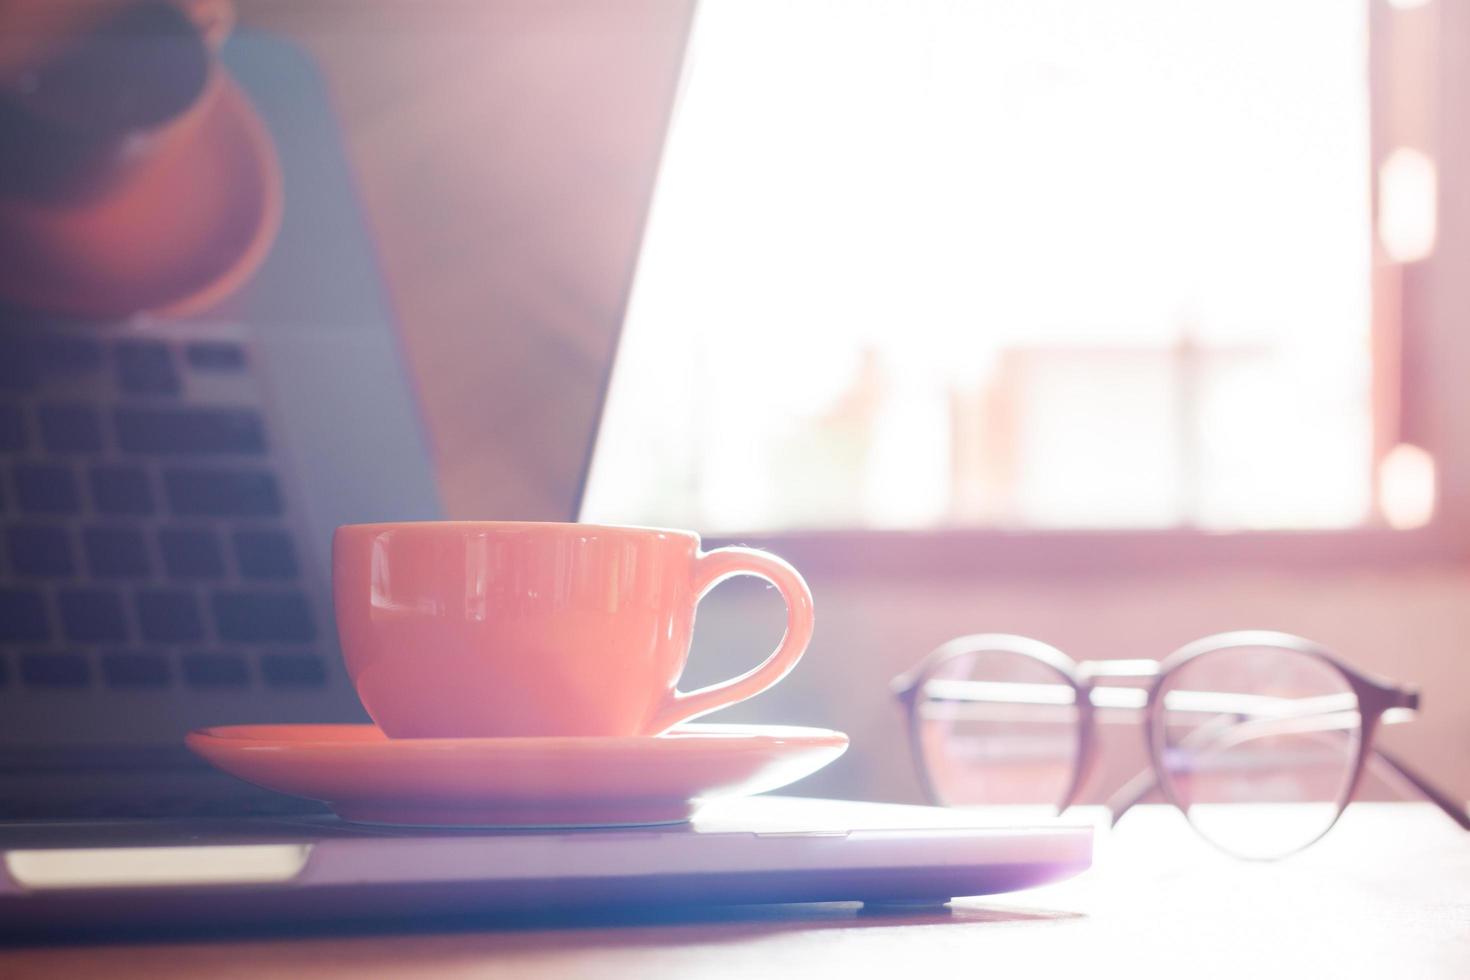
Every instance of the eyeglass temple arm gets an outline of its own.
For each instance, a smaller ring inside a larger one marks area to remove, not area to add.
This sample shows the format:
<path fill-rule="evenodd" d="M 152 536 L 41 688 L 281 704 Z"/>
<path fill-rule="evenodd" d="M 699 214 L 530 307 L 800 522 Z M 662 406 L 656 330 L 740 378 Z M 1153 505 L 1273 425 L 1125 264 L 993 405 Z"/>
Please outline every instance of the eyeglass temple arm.
<path fill-rule="evenodd" d="M 1370 752 L 1368 763 L 1380 777 L 1400 787 L 1406 783 L 1437 806 L 1463 829 L 1470 830 L 1470 815 L 1464 803 L 1455 800 L 1425 777 L 1388 753 L 1376 748 Z M 1157 788 L 1157 778 L 1151 766 L 1138 773 L 1110 796 L 1105 804 L 1110 812 L 1110 824 L 1115 825 L 1128 810 L 1142 802 Z"/>
<path fill-rule="evenodd" d="M 1394 782 L 1407 783 L 1432 802 L 1464 829 L 1470 830 L 1470 814 L 1463 801 L 1456 800 L 1422 774 L 1392 755 L 1379 749 L 1374 749 L 1369 759 L 1370 765 L 1377 764 L 1379 774 Z"/>

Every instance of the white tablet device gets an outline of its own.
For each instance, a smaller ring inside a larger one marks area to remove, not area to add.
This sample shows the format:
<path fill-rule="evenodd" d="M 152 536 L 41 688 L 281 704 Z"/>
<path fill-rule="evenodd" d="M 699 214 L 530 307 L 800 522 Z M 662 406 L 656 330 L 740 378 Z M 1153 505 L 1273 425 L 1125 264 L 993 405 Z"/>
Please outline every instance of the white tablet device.
<path fill-rule="evenodd" d="M 941 903 L 955 897 L 1006 892 L 1067 878 L 1090 867 L 1093 828 L 1057 824 L 1020 827 L 979 826 L 961 810 L 760 796 L 709 806 L 690 825 L 626 829 L 474 832 L 361 827 L 327 818 L 0 824 L 0 931 L 14 938 L 54 931 L 352 921 L 602 907 L 848 901 L 879 903 Z"/>

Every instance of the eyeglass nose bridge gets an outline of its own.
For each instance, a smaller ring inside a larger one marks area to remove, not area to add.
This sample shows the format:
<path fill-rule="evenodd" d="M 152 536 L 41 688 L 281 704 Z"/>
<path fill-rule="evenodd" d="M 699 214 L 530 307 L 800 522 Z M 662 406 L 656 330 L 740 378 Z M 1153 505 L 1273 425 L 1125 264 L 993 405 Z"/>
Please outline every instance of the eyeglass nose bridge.
<path fill-rule="evenodd" d="M 1078 662 L 1076 666 L 1077 680 L 1086 683 L 1099 679 L 1147 679 L 1159 676 L 1162 664 L 1157 660 L 1145 659 L 1121 659 L 1117 660 L 1091 660 Z"/>

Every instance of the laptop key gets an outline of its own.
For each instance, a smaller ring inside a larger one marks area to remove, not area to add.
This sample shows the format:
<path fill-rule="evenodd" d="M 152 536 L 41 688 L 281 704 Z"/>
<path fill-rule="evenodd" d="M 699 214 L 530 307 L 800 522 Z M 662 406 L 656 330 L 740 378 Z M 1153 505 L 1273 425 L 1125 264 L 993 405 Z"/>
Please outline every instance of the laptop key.
<path fill-rule="evenodd" d="M 245 516 L 256 517 L 273 516 L 281 512 L 282 504 L 279 489 L 273 474 L 264 470 L 214 470 L 169 468 L 164 471 L 164 486 L 171 510 L 180 516 Z"/>
<path fill-rule="evenodd" d="M 21 658 L 20 676 L 27 685 L 34 687 L 63 688 L 84 688 L 89 686 L 91 671 L 85 658 L 79 654 L 69 653 L 32 653 Z"/>
<path fill-rule="evenodd" d="M 213 342 L 201 341 L 188 344 L 185 348 L 185 357 L 189 366 L 195 370 L 217 372 L 234 372 L 243 370 L 245 366 L 245 351 L 240 345 L 227 342 Z"/>
<path fill-rule="evenodd" d="M 262 454 L 266 448 L 263 425 L 259 414 L 247 409 L 160 409 L 127 407 L 116 410 L 114 417 L 119 447 L 125 452 L 155 454 Z"/>
<path fill-rule="evenodd" d="M 133 466 L 97 466 L 89 471 L 89 481 L 94 505 L 99 512 L 110 515 L 146 515 L 154 512 L 155 504 L 151 482 L 146 470 Z"/>
<path fill-rule="evenodd" d="M 50 629 L 48 624 L 44 598 L 40 592 L 28 589 L 0 588 L 0 643 L 40 643 L 50 639 Z"/>
<path fill-rule="evenodd" d="M 271 687 L 319 687 L 324 685 L 326 680 L 325 666 L 319 657 L 303 654 L 266 654 L 261 657 L 261 671 L 264 682 Z"/>
<path fill-rule="evenodd" d="M 230 687 L 242 687 L 248 685 L 250 677 L 247 662 L 243 656 L 232 654 L 191 653 L 183 655 L 181 663 L 185 682 L 190 686 L 207 688 Z"/>
<path fill-rule="evenodd" d="M 17 575 L 43 577 L 62 577 L 74 575 L 75 570 L 71 538 L 66 528 L 59 526 L 33 525 L 12 525 L 6 529 L 5 539 L 13 570 Z"/>
<path fill-rule="evenodd" d="M 249 579 L 269 580 L 291 579 L 297 575 L 298 569 L 293 541 L 288 533 L 277 530 L 237 530 L 231 535 L 238 567 L 242 576 Z"/>
<path fill-rule="evenodd" d="M 103 364 L 103 350 L 101 342 L 92 338 L 75 336 L 41 336 L 33 339 L 30 344 L 32 357 L 37 370 L 44 373 L 67 374 L 78 374 L 98 370 Z"/>
<path fill-rule="evenodd" d="M 133 341 L 116 342 L 113 351 L 119 386 L 127 393 L 176 395 L 180 390 L 180 381 L 172 353 L 166 344 L 155 341 Z"/>
<path fill-rule="evenodd" d="M 71 403 L 67 404 L 44 404 L 39 407 L 38 416 L 42 443 L 49 451 L 60 453 L 85 452 L 100 452 L 103 446 L 103 434 L 100 412 L 92 405 Z"/>
<path fill-rule="evenodd" d="M 204 637 L 203 623 L 196 597 L 191 592 L 170 590 L 144 590 L 136 593 L 135 602 L 142 639 L 150 643 L 178 643 L 197 642 Z"/>
<path fill-rule="evenodd" d="M 152 568 L 143 534 L 138 528 L 118 527 L 88 527 L 82 531 L 83 547 L 91 574 L 97 578 L 136 578 L 148 576 Z"/>
<path fill-rule="evenodd" d="M 15 452 L 25 449 L 29 442 L 24 413 L 18 404 L 0 403 L 0 452 Z"/>
<path fill-rule="evenodd" d="M 58 465 L 22 464 L 14 466 L 14 474 L 17 504 L 21 510 L 33 513 L 62 514 L 76 513 L 80 511 L 80 494 L 76 479 L 70 467 Z"/>
<path fill-rule="evenodd" d="M 102 654 L 101 663 L 103 677 L 108 686 L 117 688 L 166 687 L 170 683 L 172 672 L 167 658 L 163 654 L 151 652 L 113 651 Z"/>
<path fill-rule="evenodd" d="M 229 643 L 311 643 L 315 638 L 315 629 L 308 602 L 302 594 L 294 593 L 220 591 L 211 596 L 211 604 L 217 630 L 221 639 Z"/>
<path fill-rule="evenodd" d="M 126 617 L 121 597 L 115 591 L 89 588 L 60 589 L 57 598 L 64 634 L 69 641 L 79 643 L 124 642 L 129 639 Z"/>
<path fill-rule="evenodd" d="M 38 380 L 32 352 L 28 344 L 12 339 L 0 338 L 0 390 L 27 391 L 36 387 Z"/>
<path fill-rule="evenodd" d="M 189 580 L 222 578 L 225 571 L 223 552 L 218 536 L 211 530 L 201 529 L 161 528 L 158 532 L 158 541 L 165 569 L 171 578 Z"/>

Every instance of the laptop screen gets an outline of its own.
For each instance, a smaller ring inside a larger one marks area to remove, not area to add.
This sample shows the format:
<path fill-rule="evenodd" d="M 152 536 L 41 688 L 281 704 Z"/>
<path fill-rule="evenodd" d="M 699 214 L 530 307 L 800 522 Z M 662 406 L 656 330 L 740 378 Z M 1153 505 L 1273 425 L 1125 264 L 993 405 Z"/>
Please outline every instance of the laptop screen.
<path fill-rule="evenodd" d="M 219 55 L 248 106 L 235 121 L 258 118 L 274 147 L 281 210 L 268 252 L 237 289 L 184 315 L 143 312 L 99 317 L 39 308 L 0 294 L 0 817 L 66 809 L 64 796 L 92 799 L 102 782 L 140 811 L 186 793 L 175 775 L 143 776 L 188 764 L 181 737 L 204 724 L 364 719 L 335 647 L 329 580 L 331 530 L 341 523 L 442 517 L 569 520 L 577 511 L 683 58 L 692 3 L 673 0 L 641 5 L 434 5 L 452 18 L 429 24 L 413 5 L 383 4 L 382 17 L 328 3 L 250 9 Z M 475 125 L 394 100 L 392 88 L 420 75 L 435 99 Z M 54 776 L 81 766 L 99 780 Z"/>

